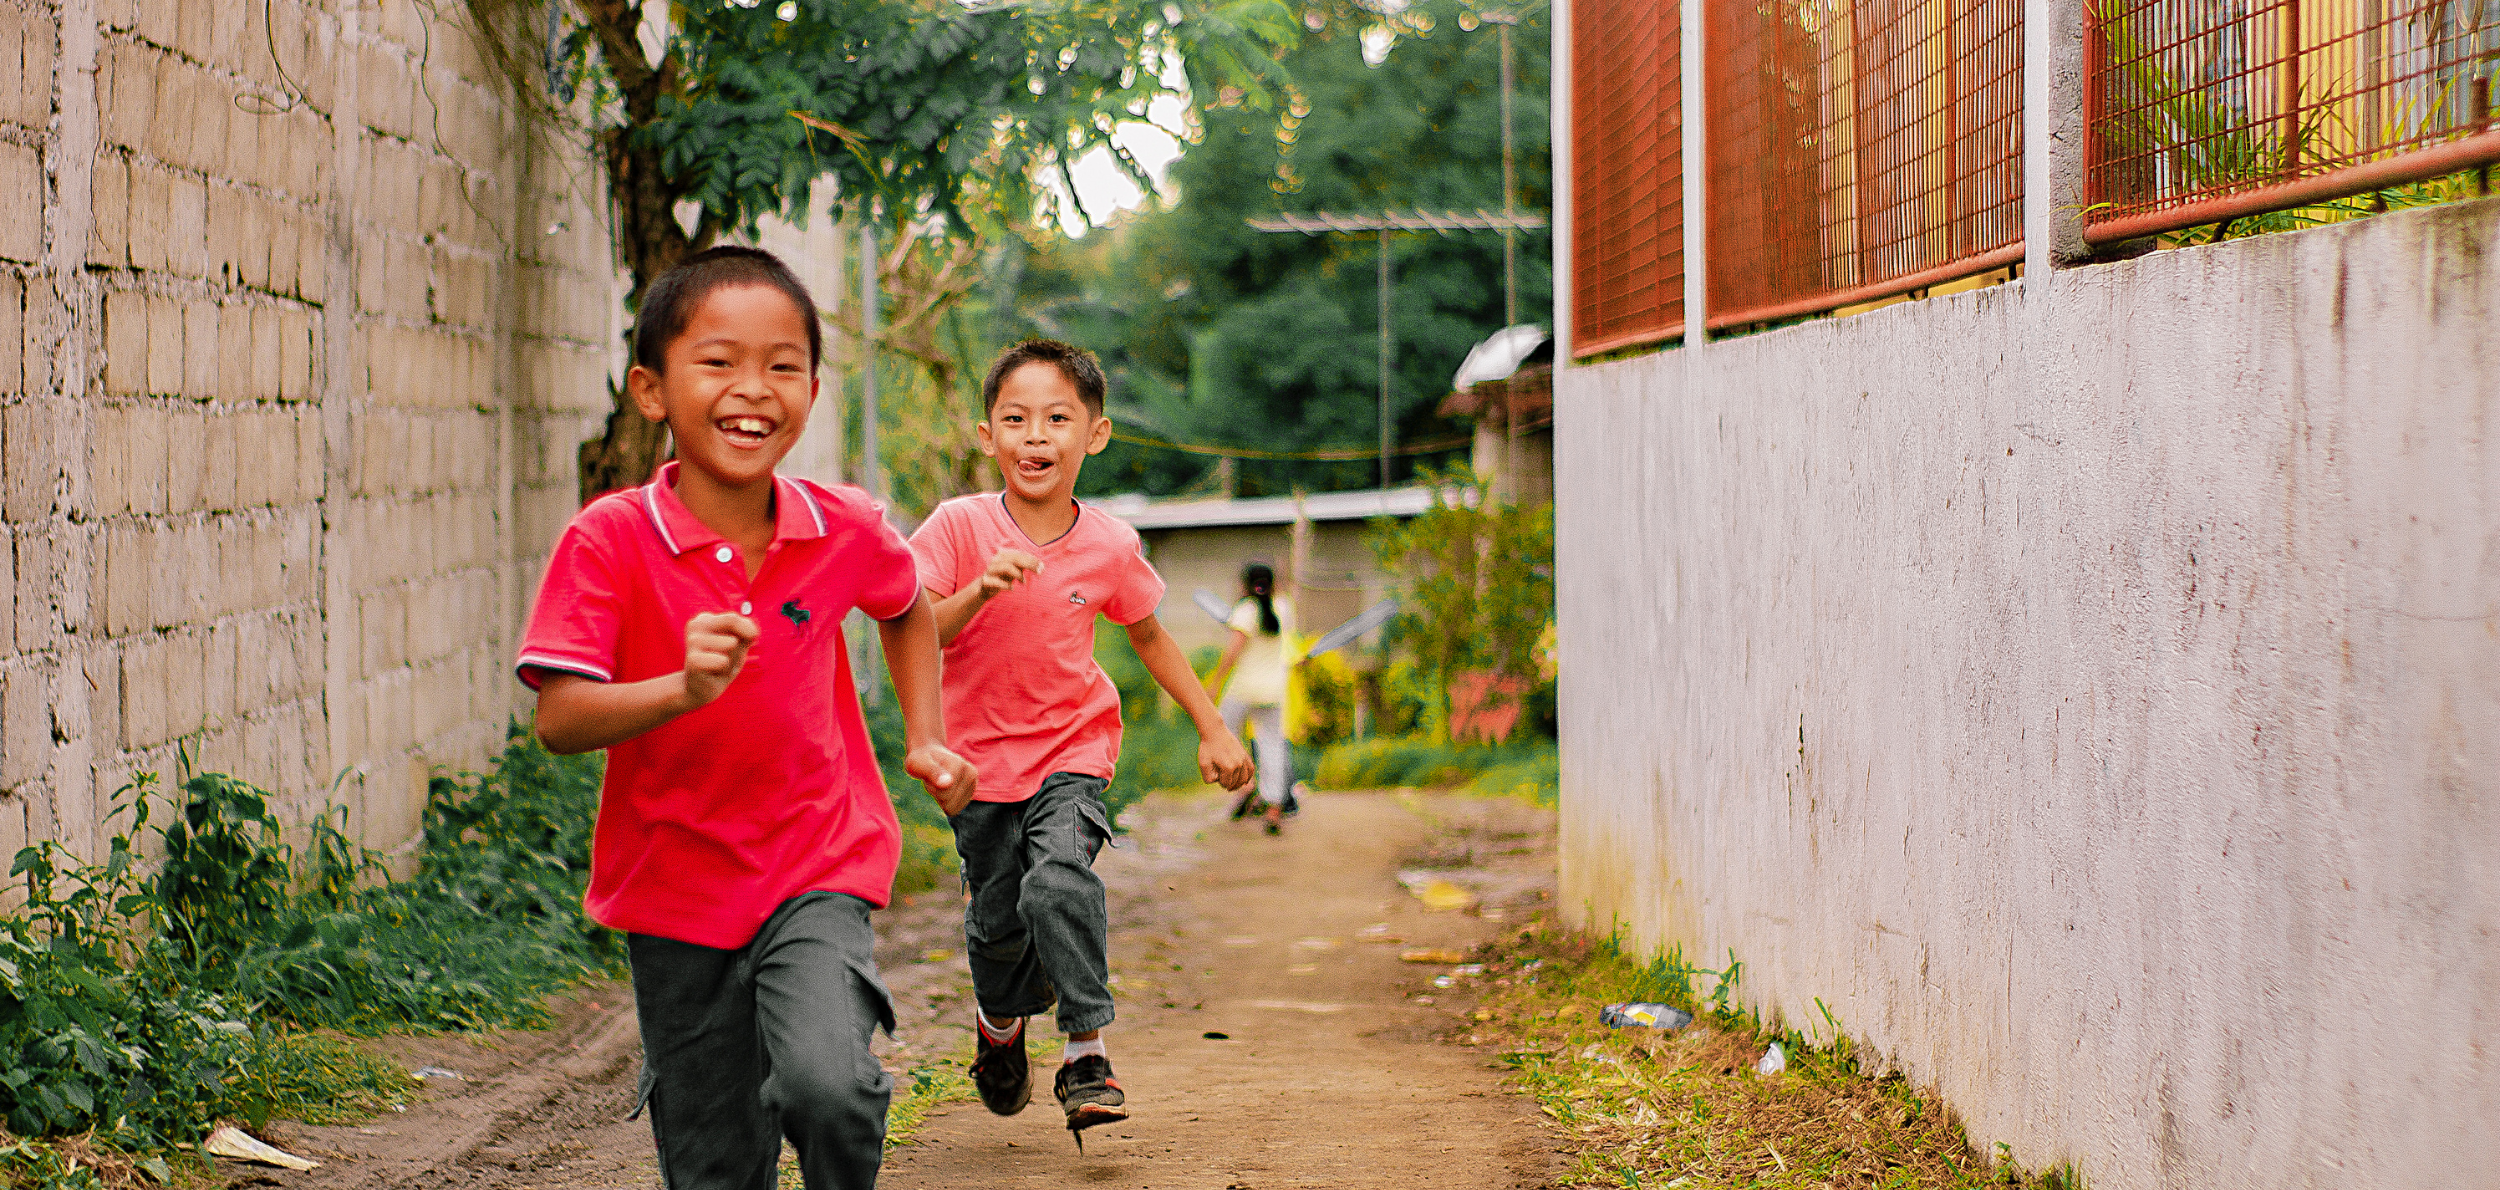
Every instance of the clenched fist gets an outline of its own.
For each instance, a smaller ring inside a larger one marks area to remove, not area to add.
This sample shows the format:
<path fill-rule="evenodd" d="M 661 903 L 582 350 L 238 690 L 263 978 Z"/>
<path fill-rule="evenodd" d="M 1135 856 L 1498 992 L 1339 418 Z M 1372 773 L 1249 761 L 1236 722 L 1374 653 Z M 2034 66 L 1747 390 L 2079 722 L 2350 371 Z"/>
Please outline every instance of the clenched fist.
<path fill-rule="evenodd" d="M 970 804 L 976 791 L 977 777 L 975 766 L 943 745 L 925 744 L 910 751 L 905 759 L 905 770 L 911 776 L 920 780 L 944 813 L 951 818 Z"/>
<path fill-rule="evenodd" d="M 741 671 L 748 652 L 761 635 L 758 625 L 743 614 L 725 613 L 702 613 L 691 618 L 686 625 L 686 656 L 683 674 L 686 695 L 692 709 L 704 706 L 717 699 Z"/>

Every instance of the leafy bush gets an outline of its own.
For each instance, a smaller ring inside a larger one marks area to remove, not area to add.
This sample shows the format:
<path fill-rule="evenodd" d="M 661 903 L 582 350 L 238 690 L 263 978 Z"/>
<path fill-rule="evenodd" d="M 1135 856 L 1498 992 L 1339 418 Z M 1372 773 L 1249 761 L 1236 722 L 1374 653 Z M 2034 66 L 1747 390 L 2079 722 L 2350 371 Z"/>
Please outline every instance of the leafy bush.
<path fill-rule="evenodd" d="M 1552 805 L 1558 785 L 1558 755 L 1551 742 L 1533 741 L 1503 745 L 1455 744 L 1414 737 L 1357 741 L 1328 749 L 1318 760 L 1312 783 L 1321 789 L 1439 788 L 1464 787 L 1475 793 L 1518 797 L 1540 804 Z"/>
<path fill-rule="evenodd" d="M 1355 708 L 1361 696 L 1361 675 L 1355 671 L 1342 650 L 1303 661 L 1291 669 L 1291 705 L 1293 713 L 1287 732 L 1294 744 L 1304 748 L 1322 748 L 1350 739 L 1354 733 Z"/>
<path fill-rule="evenodd" d="M 110 836 L 102 863 L 84 863 L 51 841 L 21 849 L 11 872 L 26 879 L 24 905 L 0 922 L 0 1118 L 20 1138 L 86 1134 L 115 1150 L 142 1152 L 194 1143 L 222 1116 L 260 1122 L 277 1109 L 313 1116 L 317 1105 L 360 1100 L 376 1102 L 405 1090 L 405 1074 L 334 1039 L 296 1033 L 270 1021 L 266 1009 L 198 977 L 248 968 L 235 949 L 210 950 L 207 939 L 237 939 L 233 931 L 204 929 L 203 907 L 222 904 L 273 923 L 284 910 L 290 875 L 248 820 L 216 823 L 218 816 L 250 806 L 243 796 L 216 803 L 163 833 L 181 863 L 144 877 L 135 865 L 136 839 L 149 827 L 149 774 L 118 791 L 106 825 L 128 814 L 128 825 Z M 75 1166 L 40 1145 L 0 1145 L 0 1172 L 49 1184 L 76 1184 Z M 271 880 L 266 887 L 214 872 L 207 857 L 228 844 L 242 844 L 233 871 Z M 195 780 L 190 785 L 224 791 L 241 785 Z M 161 1175 L 161 1160 L 139 1165 Z"/>
<path fill-rule="evenodd" d="M 1456 471 L 1423 475 L 1436 494 L 1433 508 L 1407 521 L 1378 520 L 1366 540 L 1385 569 L 1399 578 L 1401 607 L 1391 635 L 1392 648 L 1410 654 L 1428 682 L 1422 730 L 1435 738 L 1446 738 L 1450 729 L 1450 687 L 1461 670 L 1486 669 L 1532 686 L 1539 675 L 1538 643 L 1554 613 L 1552 506 L 1496 502 L 1484 478 Z"/>
<path fill-rule="evenodd" d="M 1182 709 L 1166 695 L 1128 643 L 1124 631 L 1104 623 L 1096 634 L 1096 657 L 1121 693 L 1124 726 L 1121 752 L 1106 800 L 1112 819 L 1151 791 L 1199 786 L 1203 782 L 1196 762 L 1200 737 Z M 1189 658 L 1193 671 L 1203 680 L 1220 661 L 1221 651 L 1211 645 L 1192 650 Z"/>
<path fill-rule="evenodd" d="M 289 844 L 265 792 L 220 773 L 185 778 L 178 818 L 158 832 L 164 860 L 147 874 L 135 862 L 150 829 L 152 773 L 117 791 L 104 859 L 86 864 L 49 841 L 19 851 L 11 875 L 25 878 L 25 904 L 0 922 L 0 1119 L 20 1138 L 86 1134 L 115 1150 L 141 1152 L 192 1144 L 221 1116 L 260 1122 L 275 1110 L 319 1118 L 328 1107 L 404 1094 L 406 1075 L 336 1039 L 302 1029 L 474 1028 L 541 1021 L 545 994 L 618 963 L 618 939 L 586 922 L 580 910 L 597 795 L 598 760 L 553 758 L 516 724 L 505 753 L 486 775 L 437 778 L 429 793 L 418 872 L 407 882 L 384 881 L 377 856 L 351 842 L 328 816 L 314 822 L 302 855 Z M 52 1150 L 21 1144 L 0 1150 L 0 1171 L 59 1184 L 70 1175 Z"/>

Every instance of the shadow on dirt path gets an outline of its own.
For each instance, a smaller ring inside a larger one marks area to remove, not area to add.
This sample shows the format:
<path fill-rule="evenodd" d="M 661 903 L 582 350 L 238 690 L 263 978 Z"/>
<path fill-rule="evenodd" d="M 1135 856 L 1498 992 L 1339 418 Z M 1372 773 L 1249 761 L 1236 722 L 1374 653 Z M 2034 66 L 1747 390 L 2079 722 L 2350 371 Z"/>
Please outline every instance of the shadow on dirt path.
<path fill-rule="evenodd" d="M 1462 1031 L 1473 1000 L 1430 983 L 1449 968 L 1400 962 L 1410 949 L 1464 949 L 1525 918 L 1553 887 L 1552 814 L 1510 801 L 1431 794 L 1315 794 L 1281 838 L 1224 818 L 1227 800 L 1212 794 L 1152 797 L 1123 816 L 1130 834 L 1096 864 L 1112 892 L 1113 962 L 1121 1019 L 1105 1034 L 1133 1113 L 1127 1124 L 1092 1129 L 1080 1157 L 1047 1090 L 1053 1051 L 1036 1044 L 1037 1102 L 1017 1117 L 995 1118 L 971 1102 L 939 1109 L 886 1163 L 884 1187 L 958 1190 L 1070 1183 L 1198 1190 L 1467 1185 L 1488 1190 L 1545 1186 L 1560 1164 L 1526 1101 L 1503 1093 L 1489 1054 L 1446 1040 Z M 462 1077 L 437 1077 L 404 1109 L 355 1126 L 278 1125 L 269 1139 L 326 1165 L 308 1174 L 223 1164 L 228 1185 L 363 1190 L 646 1190 L 658 1186 L 647 1123 L 628 1120 L 639 1057 L 628 988 L 602 983 L 564 1002 L 555 1029 L 475 1038 L 392 1038 L 376 1043 L 411 1068 L 438 1066 Z M 961 952 L 960 895 L 950 887 L 913 898 L 877 915 L 880 969 L 895 998 L 900 1030 L 879 1049 L 893 1071 L 968 1053 L 971 999 Z M 1401 879 L 1419 888 L 1437 879 L 1468 890 L 1477 903 L 1463 911 L 1429 912 Z"/>

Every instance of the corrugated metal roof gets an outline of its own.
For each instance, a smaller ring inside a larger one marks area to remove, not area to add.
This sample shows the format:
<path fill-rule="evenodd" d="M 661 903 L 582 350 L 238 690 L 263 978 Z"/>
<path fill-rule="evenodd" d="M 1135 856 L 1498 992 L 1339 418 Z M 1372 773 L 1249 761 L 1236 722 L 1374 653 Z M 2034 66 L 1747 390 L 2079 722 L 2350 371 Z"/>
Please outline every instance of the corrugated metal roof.
<path fill-rule="evenodd" d="M 1090 502 L 1142 531 L 1168 529 L 1292 524 L 1296 517 L 1296 498 L 1291 496 L 1201 500 L 1150 501 L 1132 494 Z M 1301 498 L 1302 513 L 1314 521 L 1362 520 L 1380 516 L 1414 517 L 1430 509 L 1434 500 L 1430 488 L 1416 487 L 1310 494 Z"/>

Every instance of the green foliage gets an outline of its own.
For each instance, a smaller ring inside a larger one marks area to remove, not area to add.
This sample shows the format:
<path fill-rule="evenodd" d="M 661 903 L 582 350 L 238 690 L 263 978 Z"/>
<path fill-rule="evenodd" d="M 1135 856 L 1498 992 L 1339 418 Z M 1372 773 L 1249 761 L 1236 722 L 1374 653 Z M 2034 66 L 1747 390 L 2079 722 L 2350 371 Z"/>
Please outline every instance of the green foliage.
<path fill-rule="evenodd" d="M 0 925 L 0 1106 L 9 1132 L 25 1137 L 94 1131 L 125 1147 L 160 1147 L 196 1140 L 224 1100 L 226 1083 L 253 1052 L 253 1032 L 244 1007 L 177 979 L 168 942 L 143 938 L 128 923 L 151 903 L 148 888 L 135 869 L 132 836 L 127 830 L 112 837 L 103 863 L 84 864 L 54 842 L 39 843 L 18 852 L 11 873 L 27 880 L 26 903 Z M 133 813 L 133 830 L 147 825 L 144 798 L 130 798 L 114 811 Z M 144 791 L 144 784 L 123 789 L 117 799 Z"/>
<path fill-rule="evenodd" d="M 154 881 L 153 893 L 164 914 L 164 931 L 196 969 L 215 968 L 274 929 L 289 903 L 292 852 L 282 840 L 282 829 L 261 791 L 221 774 L 201 774 L 184 781 L 182 817 L 163 831 L 164 856 Z"/>
<path fill-rule="evenodd" d="M 1287 731 L 1296 747 L 1323 748 L 1352 738 L 1355 722 L 1355 710 L 1362 695 L 1362 679 L 1350 664 L 1343 649 L 1303 661 L 1292 668 L 1293 697 L 1289 700 L 1294 713 Z"/>
<path fill-rule="evenodd" d="M 1317 788 L 1336 790 L 1463 787 L 1473 794 L 1516 797 L 1541 805 L 1553 805 L 1558 787 L 1558 753 L 1550 741 L 1530 740 L 1504 745 L 1461 744 L 1411 737 L 1363 739 L 1330 748 L 1319 757 L 1312 780 Z"/>
<path fill-rule="evenodd" d="M 1400 612 L 1392 633 L 1432 678 L 1435 688 L 1427 719 L 1430 735 L 1446 738 L 1449 721 L 1448 687 L 1460 671 L 1486 669 L 1534 685 L 1538 680 L 1537 646 L 1553 610 L 1553 516 L 1551 506 L 1498 503 L 1477 478 L 1427 474 L 1437 493 L 1432 510 L 1405 522 L 1378 521 L 1366 538 L 1385 569 L 1400 579 Z"/>
<path fill-rule="evenodd" d="M 1479 770 L 1468 783 L 1469 792 L 1481 795 L 1510 797 L 1547 807 L 1557 805 L 1559 797 L 1559 751 L 1549 743 L 1538 743 L 1525 757 L 1497 761 Z"/>
<path fill-rule="evenodd" d="M 668 40 L 658 61 L 639 60 L 630 41 L 640 9 L 586 6 L 582 22 L 553 44 L 563 102 L 587 85 L 603 120 L 624 120 L 635 147 L 656 149 L 674 198 L 703 206 L 698 244 L 720 229 L 752 233 L 761 216 L 804 217 L 811 185 L 830 178 L 846 196 L 878 197 L 889 211 L 939 210 L 963 226 L 1050 218 L 1048 206 L 1035 203 L 1034 178 L 1110 141 L 1117 122 L 1138 119 L 1154 99 L 1226 92 L 1260 105 L 1278 73 L 1272 54 L 1300 31 L 1283 0 L 1097 0 L 981 6 L 889 0 L 799 0 L 795 3 L 673 5 Z M 660 86 L 647 109 L 638 101 L 653 78 Z"/>
<path fill-rule="evenodd" d="M 1124 735 L 1114 779 L 1105 797 L 1112 819 L 1151 791 L 1192 787 L 1203 783 L 1197 763 L 1199 736 L 1184 712 L 1165 694 L 1127 641 L 1125 630 L 1101 621 L 1097 628 L 1095 656 L 1121 693 Z M 1193 670 L 1202 679 L 1213 671 L 1221 652 L 1212 646 L 1202 646 L 1189 656 Z"/>
<path fill-rule="evenodd" d="M 597 793 L 596 760 L 552 758 L 517 726 L 502 760 L 486 775 L 436 780 L 423 823 L 428 844 L 412 880 L 385 882 L 375 856 L 350 842 L 326 816 L 311 825 L 311 846 L 301 857 L 287 842 L 265 792 L 219 773 L 186 778 L 178 818 L 158 834 L 165 859 L 148 875 L 134 861 L 151 828 L 152 773 L 117 791 L 103 860 L 88 864 L 50 841 L 20 850 L 11 871 L 26 881 L 24 905 L 0 922 L 0 1115 L 17 1137 L 93 1134 L 95 1142 L 128 1153 L 192 1144 L 221 1116 L 260 1122 L 276 1111 L 319 1120 L 406 1093 L 407 1080 L 396 1068 L 306 1029 L 471 1028 L 538 1021 L 544 994 L 618 961 L 615 937 L 586 924 L 579 908 Z M 42 1183 L 58 1152 L 24 1145 L 0 1152 L 0 1171 Z"/>
<path fill-rule="evenodd" d="M 1178 203 L 1135 216 L 1106 234 L 1052 245 L 1029 259 L 1013 301 L 1013 333 L 1057 334 L 1098 350 L 1110 375 L 1115 423 L 1155 437 L 1287 451 L 1371 445 L 1377 437 L 1377 237 L 1261 234 L 1244 220 L 1284 212 L 1501 208 L 1498 39 L 1492 26 L 1471 30 L 1461 0 L 1423 0 L 1393 17 L 1350 4 L 1306 3 L 1306 22 L 1318 25 L 1283 60 L 1292 82 L 1284 111 L 1221 107 L 1205 112 L 1201 134 L 1167 174 Z M 1503 323 L 1503 241 L 1494 233 L 1392 237 L 1392 418 L 1403 442 L 1460 436 L 1435 410 L 1465 352 Z M 1519 208 L 1538 212 L 1549 206 L 1546 27 L 1532 10 L 1513 35 L 1518 70 L 1514 93 Z M 1086 465 L 1081 491 L 1171 494 L 1208 481 L 1212 459 L 1117 442 Z M 1230 473 L 1244 496 L 1368 487 L 1376 480 L 1373 460 L 1333 461 L 1239 460 Z M 1520 321 L 1546 320 L 1551 298 L 1550 239 L 1536 232 L 1517 237 Z M 1398 38 L 1379 66 L 1364 62 L 1362 33 L 1386 24 Z M 1402 479 L 1430 458 L 1396 463 Z"/>
<path fill-rule="evenodd" d="M 1719 971 L 1695 966 L 1674 953 L 1649 961 L 1625 952 L 1618 938 L 1597 939 L 1539 924 L 1476 952 L 1485 984 L 1466 1043 L 1492 1047 L 1511 1072 L 1509 1081 L 1560 1126 L 1567 1166 L 1553 1181 L 1562 1186 L 1670 1186 L 1735 1190 L 1746 1187 L 1847 1185 L 1972 1190 L 1985 1186 L 2045 1190 L 2073 1186 L 2071 1170 L 2030 1175 L 2013 1164 L 2006 1149 L 1992 1159 L 1975 1152 L 1952 1112 L 1896 1074 L 1876 1076 L 1863 1067 L 1847 1034 L 1827 1008 L 1810 1033 L 1767 1022 L 1732 999 L 1742 972 L 1733 955 Z M 1681 1029 L 1611 1028 L 1600 1021 L 1600 1006 L 1625 1001 L 1665 1002 L 1699 1018 Z M 1774 1042 L 1785 1051 L 1784 1071 L 1761 1076 L 1755 1064 Z"/>

